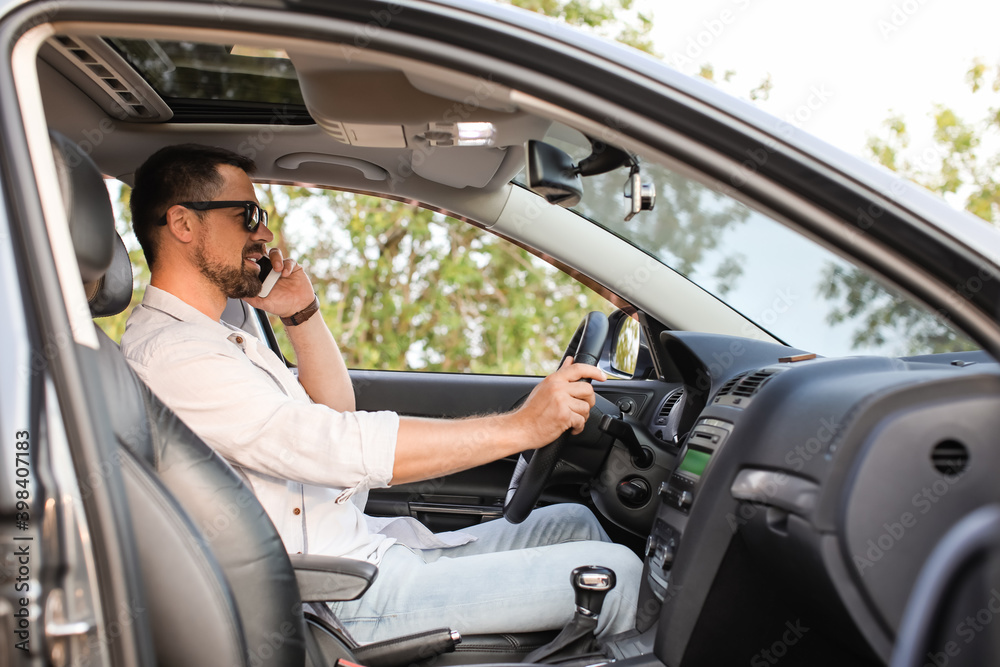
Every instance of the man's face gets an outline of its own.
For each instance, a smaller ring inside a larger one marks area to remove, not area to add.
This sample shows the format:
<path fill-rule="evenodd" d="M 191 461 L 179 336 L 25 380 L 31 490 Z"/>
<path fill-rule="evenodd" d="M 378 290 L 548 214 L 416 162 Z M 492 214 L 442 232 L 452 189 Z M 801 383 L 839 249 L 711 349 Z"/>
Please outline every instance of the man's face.
<path fill-rule="evenodd" d="M 229 298 L 244 298 L 257 295 L 261 288 L 258 265 L 255 260 L 266 254 L 265 244 L 273 240 L 273 234 L 262 224 L 253 234 L 246 229 L 243 209 L 234 207 L 206 211 L 201 214 L 202 231 L 194 247 L 194 260 L 197 268 L 204 275 Z M 224 186 L 212 200 L 257 201 L 251 180 L 241 169 L 230 165 L 221 165 L 217 168 L 224 181 Z"/>

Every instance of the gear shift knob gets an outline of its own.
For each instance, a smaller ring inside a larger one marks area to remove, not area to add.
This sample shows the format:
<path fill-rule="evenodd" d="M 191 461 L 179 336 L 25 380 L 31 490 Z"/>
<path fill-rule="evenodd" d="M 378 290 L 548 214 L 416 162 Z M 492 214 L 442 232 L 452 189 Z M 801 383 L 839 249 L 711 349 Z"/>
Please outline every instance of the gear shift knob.
<path fill-rule="evenodd" d="M 616 577 L 614 571 L 609 568 L 600 566 L 583 566 L 572 570 L 570 580 L 575 593 L 576 612 L 558 636 L 545 645 L 534 650 L 522 660 L 525 664 L 546 663 L 555 664 L 564 659 L 593 653 L 599 649 L 596 633 L 599 615 L 603 606 L 607 593 L 616 586 Z"/>
<path fill-rule="evenodd" d="M 601 566 L 584 566 L 574 569 L 571 573 L 571 584 L 575 592 L 575 599 L 577 611 L 585 616 L 597 617 L 602 609 L 605 597 L 616 585 L 616 579 L 614 571 L 609 568 Z"/>

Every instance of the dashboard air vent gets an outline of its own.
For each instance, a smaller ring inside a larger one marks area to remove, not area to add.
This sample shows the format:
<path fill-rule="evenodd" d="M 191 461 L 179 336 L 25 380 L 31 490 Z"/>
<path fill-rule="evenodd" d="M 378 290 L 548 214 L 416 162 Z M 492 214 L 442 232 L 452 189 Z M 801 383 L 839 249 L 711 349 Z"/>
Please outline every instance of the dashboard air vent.
<path fill-rule="evenodd" d="M 936 445 L 931 453 L 932 465 L 937 471 L 945 475 L 952 476 L 959 475 L 968 467 L 969 453 L 965 445 L 955 440 L 944 440 Z"/>
<path fill-rule="evenodd" d="M 739 407 L 745 407 L 749 401 L 772 376 L 780 371 L 776 369 L 764 369 L 749 373 L 743 373 L 732 378 L 724 384 L 715 397 L 712 404 Z"/>
<path fill-rule="evenodd" d="M 753 373 L 748 376 L 736 385 L 732 391 L 733 395 L 749 398 L 756 394 L 763 385 L 777 370 L 761 370 Z"/>
<path fill-rule="evenodd" d="M 665 419 L 668 417 L 674 408 L 683 396 L 685 391 L 682 388 L 675 391 L 668 396 L 660 410 L 657 416 Z"/>
<path fill-rule="evenodd" d="M 671 421 L 671 415 L 677 407 L 684 395 L 684 388 L 678 388 L 668 395 L 664 400 L 654 419 L 652 429 L 656 437 L 665 442 L 675 442 L 677 418 Z"/>
<path fill-rule="evenodd" d="M 735 387 L 747 374 L 746 372 L 735 376 L 726 382 L 718 392 L 717 397 L 728 395 L 732 393 Z"/>

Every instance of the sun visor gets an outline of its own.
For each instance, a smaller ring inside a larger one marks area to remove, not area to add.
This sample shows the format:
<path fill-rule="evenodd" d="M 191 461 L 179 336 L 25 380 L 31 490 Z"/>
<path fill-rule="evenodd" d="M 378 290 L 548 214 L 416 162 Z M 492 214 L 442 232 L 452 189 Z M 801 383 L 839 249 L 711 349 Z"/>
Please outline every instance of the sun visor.
<path fill-rule="evenodd" d="M 469 187 L 481 188 L 486 186 L 497 172 L 506 155 L 507 149 L 462 147 L 432 147 L 425 144 L 414 149 L 411 158 L 411 168 L 413 173 L 426 179 L 456 188 Z"/>

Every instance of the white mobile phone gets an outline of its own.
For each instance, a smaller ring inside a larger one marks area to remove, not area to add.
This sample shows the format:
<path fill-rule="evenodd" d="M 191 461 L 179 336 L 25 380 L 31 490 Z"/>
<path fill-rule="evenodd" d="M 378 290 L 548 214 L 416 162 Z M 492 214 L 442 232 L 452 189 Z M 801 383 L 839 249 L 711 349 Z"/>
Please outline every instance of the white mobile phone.
<path fill-rule="evenodd" d="M 262 256 L 257 262 L 260 267 L 260 272 L 259 277 L 262 282 L 262 288 L 257 297 L 263 298 L 267 297 L 274 285 L 280 277 L 280 271 L 273 270 L 271 262 L 267 256 Z"/>

